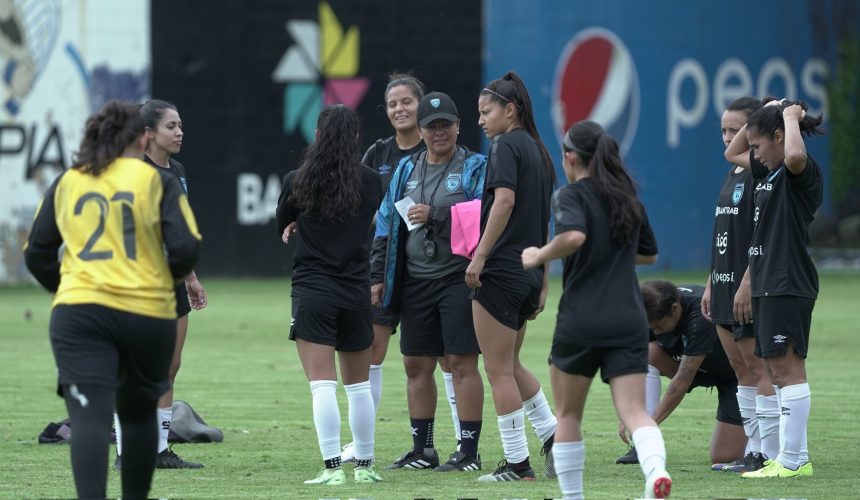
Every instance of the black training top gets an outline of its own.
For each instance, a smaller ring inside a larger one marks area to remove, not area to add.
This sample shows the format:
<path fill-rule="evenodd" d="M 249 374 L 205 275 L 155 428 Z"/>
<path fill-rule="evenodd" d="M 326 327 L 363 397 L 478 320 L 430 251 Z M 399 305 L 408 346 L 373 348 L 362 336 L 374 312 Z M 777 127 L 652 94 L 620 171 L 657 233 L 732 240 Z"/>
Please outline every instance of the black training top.
<path fill-rule="evenodd" d="M 552 205 L 556 235 L 575 230 L 586 234 L 586 242 L 576 253 L 564 259 L 563 292 L 559 305 L 555 335 L 556 341 L 592 346 L 609 346 L 646 345 L 648 341 L 648 322 L 635 271 L 635 255 L 657 255 L 657 244 L 643 207 L 643 223 L 632 230 L 629 242 L 619 243 L 610 237 L 609 206 L 588 177 L 559 189 L 553 196 Z"/>
<path fill-rule="evenodd" d="M 754 230 L 749 252 L 752 292 L 753 297 L 774 296 L 795 296 L 816 299 L 819 291 L 818 275 L 813 262 L 806 248 L 809 242 L 808 227 L 814 219 L 815 212 L 822 203 L 823 191 L 822 171 L 812 156 L 808 156 L 806 167 L 800 175 L 795 176 L 782 164 L 771 171 L 755 159 L 752 152 L 750 156 L 752 175 L 759 180 L 755 193 Z"/>
<path fill-rule="evenodd" d="M 672 332 L 656 335 L 656 340 L 662 349 L 678 361 L 683 356 L 705 356 L 700 366 L 699 371 L 727 378 L 735 378 L 735 374 L 730 364 L 718 337 L 715 325 L 703 317 L 701 313 L 701 301 L 704 291 L 703 286 L 683 285 L 677 288 L 682 311 L 681 317 L 676 327 Z"/>
<path fill-rule="evenodd" d="M 732 166 L 719 193 L 715 213 L 713 232 L 711 262 L 711 318 L 718 324 L 736 324 L 733 313 L 734 297 L 739 287 L 748 264 L 748 252 L 753 231 L 754 191 L 756 182 L 749 169 L 742 169 L 737 173 L 738 167 Z"/>
<path fill-rule="evenodd" d="M 188 194 L 186 171 L 183 165 L 179 162 L 171 157 L 169 157 L 168 160 L 169 168 L 164 169 L 176 176 L 179 180 L 186 194 Z M 144 161 L 154 167 L 163 168 L 158 165 L 148 156 L 144 154 Z"/>
<path fill-rule="evenodd" d="M 491 277 L 504 288 L 517 289 L 525 282 L 534 288 L 542 287 L 543 267 L 528 271 L 522 269 L 521 255 L 524 248 L 534 246 L 542 246 L 547 242 L 550 198 L 553 190 L 552 180 L 548 172 L 539 148 L 534 139 L 523 128 L 517 128 L 509 132 L 495 137 L 490 148 L 486 179 L 486 194 L 482 197 L 481 218 L 481 235 L 483 236 L 491 209 L 495 200 L 494 188 L 509 188 L 515 192 L 515 204 L 507 224 L 488 256 L 482 275 Z"/>
<path fill-rule="evenodd" d="M 292 272 L 292 297 L 303 297 L 354 310 L 370 308 L 369 277 L 369 256 L 371 240 L 369 229 L 373 218 L 382 200 L 383 193 L 379 174 L 365 166 L 355 165 L 361 171 L 360 206 L 356 212 L 347 216 L 341 222 L 323 219 L 317 215 L 302 212 L 289 201 L 292 183 L 298 171 L 287 173 L 279 200 L 276 215 L 277 228 L 279 237 L 290 222 L 298 220 L 298 231 L 295 236 L 297 240 Z"/>
<path fill-rule="evenodd" d="M 391 178 L 399 163 L 405 157 L 407 157 L 426 149 L 425 143 L 421 141 L 411 148 L 404 150 L 399 147 L 394 136 L 386 138 L 379 139 L 367 149 L 362 159 L 362 163 L 366 166 L 378 172 L 381 176 L 382 182 L 383 194 L 387 191 Z"/>

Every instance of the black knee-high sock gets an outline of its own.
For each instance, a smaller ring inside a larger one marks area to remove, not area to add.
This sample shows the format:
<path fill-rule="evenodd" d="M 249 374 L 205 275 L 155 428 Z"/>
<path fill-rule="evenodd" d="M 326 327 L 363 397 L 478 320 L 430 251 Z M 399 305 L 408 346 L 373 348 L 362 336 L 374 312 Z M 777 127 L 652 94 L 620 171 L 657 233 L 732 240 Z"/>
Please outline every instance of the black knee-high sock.
<path fill-rule="evenodd" d="M 138 393 L 130 394 L 118 393 L 117 398 L 117 412 L 122 428 L 122 443 L 123 447 L 122 462 L 122 499 L 148 498 L 157 458 L 158 436 L 157 411 L 157 400 L 147 398 Z"/>
<path fill-rule="evenodd" d="M 63 385 L 63 392 L 73 431 L 71 439 L 71 463 L 78 497 L 82 499 L 106 499 L 106 486 L 110 433 L 114 403 L 114 394 L 112 389 L 97 386 L 73 385 Z"/>

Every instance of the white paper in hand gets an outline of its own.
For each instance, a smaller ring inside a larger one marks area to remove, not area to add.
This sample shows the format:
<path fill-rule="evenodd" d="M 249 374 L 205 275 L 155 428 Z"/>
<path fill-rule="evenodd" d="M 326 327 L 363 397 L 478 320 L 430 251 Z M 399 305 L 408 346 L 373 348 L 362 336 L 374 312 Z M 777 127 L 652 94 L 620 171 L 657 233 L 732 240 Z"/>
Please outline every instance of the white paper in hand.
<path fill-rule="evenodd" d="M 401 217 L 407 225 L 407 229 L 411 231 L 424 225 L 423 223 L 418 223 L 414 224 L 409 220 L 408 215 L 408 210 L 416 204 L 408 195 L 402 199 L 394 203 L 394 205 Z"/>

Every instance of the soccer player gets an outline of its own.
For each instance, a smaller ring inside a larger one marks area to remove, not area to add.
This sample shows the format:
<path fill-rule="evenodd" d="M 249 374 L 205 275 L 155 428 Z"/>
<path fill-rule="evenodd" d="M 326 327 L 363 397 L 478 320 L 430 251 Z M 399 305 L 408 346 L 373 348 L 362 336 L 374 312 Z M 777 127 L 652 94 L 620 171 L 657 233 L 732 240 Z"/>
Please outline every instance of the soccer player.
<path fill-rule="evenodd" d="M 719 192 L 715 213 L 711 255 L 711 272 L 701 301 L 702 315 L 715 324 L 719 338 L 738 379 L 737 398 L 747 440 L 747 452 L 743 458 L 730 463 L 714 463 L 713 469 L 740 472 L 760 469 L 768 457 L 775 457 L 778 452 L 779 410 L 773 386 L 763 360 L 754 354 L 755 338 L 751 315 L 751 303 L 747 253 L 753 230 L 754 194 L 756 182 L 749 170 L 732 165 Z M 752 114 L 762 106 L 761 101 L 751 97 L 741 97 L 730 103 L 720 118 L 723 143 L 727 147 Z"/>
<path fill-rule="evenodd" d="M 206 292 L 193 271 L 175 289 L 176 300 L 177 328 L 176 343 L 170 367 L 170 388 L 159 400 L 158 414 L 159 428 L 158 460 L 155 468 L 166 469 L 184 469 L 203 468 L 202 464 L 184 460 L 168 447 L 168 439 L 172 415 L 173 387 L 181 362 L 181 356 L 188 330 L 188 315 L 192 309 L 201 310 L 208 304 Z M 141 108 L 140 113 L 146 125 L 147 144 L 144 161 L 155 167 L 163 169 L 177 177 L 187 195 L 187 179 L 184 166 L 171 156 L 180 152 L 184 135 L 181 119 L 174 104 L 161 100 L 148 100 Z M 122 461 L 122 429 L 116 414 L 114 420 L 117 437 L 117 458 L 114 466 L 120 468 Z"/>
<path fill-rule="evenodd" d="M 781 409 L 779 432 L 780 452 L 764 468 L 741 474 L 746 478 L 812 476 L 813 472 L 807 449 L 807 426 L 811 403 L 810 389 L 807 380 L 805 360 L 807 356 L 812 312 L 819 288 L 817 271 L 806 249 L 809 241 L 808 229 L 823 199 L 823 181 L 821 168 L 806 150 L 803 135 L 822 134 L 821 117 L 808 117 L 806 103 L 775 99 L 753 114 L 748 122 L 734 138 L 725 152 L 725 157 L 731 164 L 749 168 L 758 183 L 755 190 L 754 230 L 748 254 L 751 284 L 752 306 L 756 339 L 756 355 L 764 358 L 772 381 L 776 385 L 778 402 Z"/>
<path fill-rule="evenodd" d="M 664 498 L 670 494 L 671 479 L 665 469 L 665 447 L 660 430 L 644 409 L 644 388 L 647 365 L 648 324 L 637 284 L 635 264 L 657 262 L 657 245 L 644 208 L 637 198 L 635 186 L 621 162 L 617 144 L 596 122 L 582 121 L 574 124 L 563 138 L 563 167 L 569 183 L 554 194 L 552 204 L 556 236 L 542 248 L 530 247 L 522 251 L 521 259 L 524 269 L 540 268 L 553 259 L 564 258 L 564 289 L 560 302 L 550 356 L 550 377 L 559 420 L 553 450 L 558 481 L 565 499 L 583 499 L 584 442 L 581 427 L 585 402 L 594 375 L 600 368 L 602 380 L 610 385 L 614 405 L 621 420 L 632 432 L 646 480 L 645 498 Z"/>
<path fill-rule="evenodd" d="M 467 258 L 451 253 L 451 206 L 463 202 L 481 198 L 486 170 L 486 157 L 457 144 L 460 122 L 457 107 L 449 95 L 434 91 L 421 99 L 417 113 L 421 134 L 428 148 L 403 160 L 398 167 L 379 211 L 374 248 L 373 267 L 371 274 L 373 304 L 382 304 L 383 310 L 391 310 L 395 304 L 402 317 L 401 347 L 407 379 L 407 395 L 414 447 L 388 468 L 426 469 L 433 468 L 440 472 L 479 470 L 481 466 L 478 443 L 482 426 L 483 384 L 478 368 L 479 349 L 474 330 L 469 293 L 462 276 L 469 262 Z M 441 467 L 433 442 L 433 430 L 437 396 L 434 373 L 437 357 L 445 357 L 453 375 L 462 446 Z M 394 204 L 407 197 L 415 202 L 408 210 L 408 221 L 421 227 L 408 228 Z"/>
<path fill-rule="evenodd" d="M 731 462 L 743 456 L 747 440 L 745 435 L 736 395 L 738 382 L 733 368 L 718 338 L 715 325 L 702 316 L 700 303 L 705 289 L 700 286 L 685 285 L 678 287 L 668 281 L 649 281 L 642 284 L 641 288 L 646 314 L 655 339 L 649 345 L 649 364 L 658 368 L 662 375 L 671 378 L 670 382 L 652 417 L 658 425 L 668 418 L 680 404 L 686 394 L 696 387 L 716 387 L 718 392 L 717 423 L 710 442 L 711 464 Z M 621 425 L 620 436 L 626 441 L 626 431 Z"/>
<path fill-rule="evenodd" d="M 105 498 L 111 415 L 115 407 L 124 431 L 125 461 L 122 471 L 122 498 L 147 498 L 157 458 L 158 432 L 156 421 L 157 400 L 170 388 L 168 370 L 176 339 L 175 281 L 185 278 L 191 271 L 199 253 L 200 235 L 183 189 L 176 177 L 141 161 L 146 143 L 145 126 L 137 105 L 110 101 L 98 112 L 88 118 L 79 151 L 72 167 L 59 176 L 46 193 L 37 213 L 24 254 L 29 270 L 46 289 L 55 293 L 50 325 L 50 338 L 58 370 L 58 391 L 65 399 L 74 433 L 71 439 L 71 462 L 79 498 Z M 62 247 L 62 260 L 58 263 L 58 252 Z"/>
<path fill-rule="evenodd" d="M 315 478 L 305 484 L 339 485 L 346 481 L 341 467 L 340 416 L 336 394 L 337 380 L 335 357 L 337 353 L 349 405 L 349 421 L 355 445 L 354 480 L 359 483 L 373 483 L 383 480 L 373 469 L 375 410 L 368 380 L 373 333 L 372 326 L 369 280 L 370 227 L 383 195 L 379 174 L 358 162 L 359 121 L 355 112 L 341 104 L 324 108 L 317 121 L 316 141 L 306 149 L 300 167 L 286 176 L 276 213 L 278 234 L 282 235 L 289 224 L 297 221 L 299 227 L 292 274 L 292 312 L 290 339 L 295 341 L 299 356 L 311 389 L 314 422 L 325 469 Z"/>
<path fill-rule="evenodd" d="M 512 71 L 489 83 L 479 94 L 479 125 L 491 141 L 486 180 L 486 192 L 482 199 L 481 216 L 481 237 L 473 259 L 466 270 L 466 283 L 472 290 L 472 309 L 476 334 L 484 359 L 484 367 L 491 387 L 505 458 L 493 473 L 481 476 L 480 481 L 534 480 L 535 474 L 530 464 L 524 425 L 526 416 L 543 444 L 542 453 L 546 455 L 546 476 L 554 477 L 551 450 L 557 423 L 538 381 L 519 361 L 519 353 L 525 334 L 526 321 L 543 311 L 548 287 L 548 276 L 544 268 L 523 270 L 519 257 L 524 247 L 544 245 L 548 239 L 549 204 L 556 178 L 552 160 L 537 132 L 530 96 L 522 79 Z"/>

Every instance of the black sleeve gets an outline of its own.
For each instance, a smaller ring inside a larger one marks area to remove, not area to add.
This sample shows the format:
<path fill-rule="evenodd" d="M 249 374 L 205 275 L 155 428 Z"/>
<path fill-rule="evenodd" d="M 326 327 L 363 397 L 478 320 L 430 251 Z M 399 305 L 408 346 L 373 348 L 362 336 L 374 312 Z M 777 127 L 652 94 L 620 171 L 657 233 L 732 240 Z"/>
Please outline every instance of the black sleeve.
<path fill-rule="evenodd" d="M 518 175 L 517 166 L 517 154 L 507 140 L 503 136 L 499 136 L 493 142 L 490 149 L 489 160 L 490 166 L 486 180 L 486 189 L 490 190 L 499 187 L 509 188 L 516 191 Z"/>
<path fill-rule="evenodd" d="M 707 355 L 713 352 L 714 344 L 717 339 L 716 328 L 714 324 L 706 320 L 701 314 L 700 300 L 695 300 L 687 309 L 685 317 L 682 320 L 685 326 L 685 334 L 687 341 L 684 350 L 684 355 L 693 356 Z"/>
<path fill-rule="evenodd" d="M 766 178 L 769 172 L 768 168 L 761 163 L 755 156 L 755 153 L 751 150 L 749 151 L 750 159 L 750 169 L 754 179 L 761 179 Z"/>
<path fill-rule="evenodd" d="M 363 165 L 375 170 L 377 165 L 374 165 L 375 152 L 379 141 L 378 140 L 368 148 L 360 161 Z"/>
<path fill-rule="evenodd" d="M 658 254 L 658 245 L 646 211 L 644 205 L 640 204 L 640 208 L 642 216 L 642 221 L 639 232 L 639 238 L 637 246 L 637 255 L 652 256 Z"/>
<path fill-rule="evenodd" d="M 375 234 L 371 244 L 370 261 L 370 267 L 369 280 L 371 285 L 384 282 L 384 273 L 388 242 L 389 238 L 388 235 L 382 236 L 377 236 Z M 381 176 L 374 171 L 378 185 L 377 206 L 381 206 L 384 201 L 387 194 L 383 189 Z M 390 217 L 398 217 L 396 210 L 391 210 Z M 377 208 L 376 218 L 385 216 Z M 394 189 L 390 185 L 389 190 Z M 392 224 L 397 222 L 391 221 Z"/>
<path fill-rule="evenodd" d="M 41 203 L 30 231 L 24 253 L 25 262 L 28 269 L 37 281 L 50 292 L 56 292 L 60 282 L 60 268 L 59 249 L 63 241 L 56 222 L 55 213 L 55 203 L 54 199 L 57 185 L 62 177 L 62 173 L 54 182 L 45 194 Z"/>
<path fill-rule="evenodd" d="M 576 230 L 588 234 L 588 224 L 586 212 L 585 202 L 575 186 L 571 185 L 560 188 L 553 194 L 551 203 L 553 216 L 555 224 L 555 233 L 560 234 L 564 232 Z"/>
<path fill-rule="evenodd" d="M 295 177 L 295 171 L 291 171 L 284 178 L 282 191 L 279 197 L 276 213 L 276 226 L 279 237 L 288 225 L 292 222 L 297 220 L 298 215 L 298 211 L 294 205 L 288 200 L 291 193 L 291 186 L 292 182 Z"/>
<path fill-rule="evenodd" d="M 786 167 L 786 173 L 788 178 L 795 188 L 804 191 L 812 189 L 817 189 L 821 182 L 821 173 L 816 163 L 811 156 L 807 156 L 807 160 L 805 168 L 799 175 L 795 175 Z"/>
<path fill-rule="evenodd" d="M 187 197 L 178 179 L 171 174 L 167 174 L 160 170 L 163 188 L 163 194 L 161 202 L 161 222 L 163 243 L 167 251 L 168 265 L 174 278 L 179 279 L 183 278 L 191 272 L 199 257 L 200 245 L 199 235 L 194 232 L 187 217 L 193 218 L 193 214 L 187 202 Z"/>

